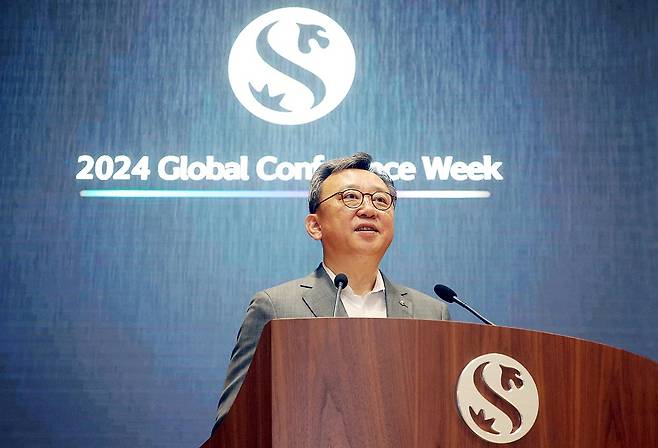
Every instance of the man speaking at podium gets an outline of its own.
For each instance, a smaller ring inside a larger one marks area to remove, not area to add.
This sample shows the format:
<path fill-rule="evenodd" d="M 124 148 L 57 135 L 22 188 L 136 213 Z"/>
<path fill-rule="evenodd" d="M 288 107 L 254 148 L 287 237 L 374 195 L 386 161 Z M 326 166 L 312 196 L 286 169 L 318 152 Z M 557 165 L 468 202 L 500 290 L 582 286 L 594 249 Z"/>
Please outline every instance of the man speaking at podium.
<path fill-rule="evenodd" d="M 328 161 L 319 166 L 312 176 L 309 193 L 309 212 L 305 220 L 305 227 L 310 237 L 321 242 L 323 251 L 323 261 L 314 272 L 303 278 L 282 284 L 257 293 L 249 305 L 232 353 L 223 390 L 219 402 L 215 428 L 220 424 L 234 401 L 247 372 L 263 328 L 269 320 L 282 318 L 333 317 L 335 311 L 338 317 L 380 317 L 448 320 L 449 316 L 446 305 L 418 291 L 393 283 L 379 271 L 379 265 L 393 238 L 396 191 L 393 183 L 388 175 L 371 168 L 372 157 L 364 152 L 352 156 Z M 337 303 L 334 281 L 337 274 L 344 274 L 348 281 Z"/>

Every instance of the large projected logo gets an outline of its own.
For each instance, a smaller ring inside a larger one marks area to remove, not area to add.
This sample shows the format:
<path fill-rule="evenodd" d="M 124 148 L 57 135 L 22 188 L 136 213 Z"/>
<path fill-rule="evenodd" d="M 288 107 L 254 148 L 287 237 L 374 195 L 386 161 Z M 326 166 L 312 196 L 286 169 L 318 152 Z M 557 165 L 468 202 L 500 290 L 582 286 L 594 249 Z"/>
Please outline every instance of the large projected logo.
<path fill-rule="evenodd" d="M 355 74 L 355 53 L 351 41 L 343 29 L 333 20 L 320 12 L 305 8 L 290 7 L 274 10 L 260 16 L 247 25 L 238 36 L 229 54 L 228 71 L 230 84 L 237 99 L 249 112 L 266 121 L 282 125 L 296 125 L 312 122 L 328 114 L 340 104 L 350 90 Z"/>

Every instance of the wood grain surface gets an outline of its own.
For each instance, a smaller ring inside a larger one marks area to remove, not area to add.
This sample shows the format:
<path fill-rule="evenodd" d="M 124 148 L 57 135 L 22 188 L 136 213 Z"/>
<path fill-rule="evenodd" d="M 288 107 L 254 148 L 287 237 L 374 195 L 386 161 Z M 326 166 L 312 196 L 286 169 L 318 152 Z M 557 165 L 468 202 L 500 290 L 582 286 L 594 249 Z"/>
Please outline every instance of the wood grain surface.
<path fill-rule="evenodd" d="M 470 447 L 496 446 L 477 437 L 463 422 L 457 409 L 455 396 L 458 377 L 468 362 L 479 355 L 495 352 L 511 356 L 523 364 L 535 379 L 540 399 L 537 422 L 526 436 L 508 445 L 516 447 L 658 447 L 656 415 L 658 408 L 658 365 L 651 360 L 611 347 L 578 339 L 526 330 L 453 322 L 383 319 L 295 319 L 272 321 L 265 330 L 251 369 L 232 409 L 224 422 L 204 447 L 237 446 L 288 447 Z"/>

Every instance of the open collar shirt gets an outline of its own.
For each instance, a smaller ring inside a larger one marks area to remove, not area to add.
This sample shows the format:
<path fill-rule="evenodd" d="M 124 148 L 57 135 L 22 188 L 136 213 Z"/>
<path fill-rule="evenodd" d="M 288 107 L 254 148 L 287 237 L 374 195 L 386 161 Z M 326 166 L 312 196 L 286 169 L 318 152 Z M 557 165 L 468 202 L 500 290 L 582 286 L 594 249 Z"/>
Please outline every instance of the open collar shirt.
<path fill-rule="evenodd" d="M 385 291 L 385 286 L 381 272 L 378 269 L 376 280 L 373 289 L 369 292 L 363 295 L 357 295 L 348 284 L 343 290 L 341 294 L 341 301 L 349 317 L 387 318 Z M 323 267 L 333 282 L 336 276 L 323 262 Z"/>

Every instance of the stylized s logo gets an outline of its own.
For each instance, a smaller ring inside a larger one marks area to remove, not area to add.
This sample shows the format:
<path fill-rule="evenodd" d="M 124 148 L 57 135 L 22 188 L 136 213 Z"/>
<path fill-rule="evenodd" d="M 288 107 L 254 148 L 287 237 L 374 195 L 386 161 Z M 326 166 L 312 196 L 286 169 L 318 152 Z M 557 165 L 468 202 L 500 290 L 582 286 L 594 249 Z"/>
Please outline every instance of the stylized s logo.
<path fill-rule="evenodd" d="M 355 75 L 355 54 L 349 38 L 339 25 L 328 17 L 316 11 L 304 8 L 282 8 L 265 14 L 251 22 L 238 36 L 229 55 L 229 79 L 233 90 L 239 102 L 253 114 L 264 120 L 274 123 L 287 125 L 309 123 L 327 114 L 340 104 L 349 91 Z"/>
<path fill-rule="evenodd" d="M 517 361 L 505 355 L 493 353 L 475 358 L 465 367 L 460 376 L 457 388 L 457 402 L 462 417 L 471 430 L 484 439 L 496 443 L 508 443 L 519 439 L 529 432 L 537 417 L 539 404 L 537 388 L 529 372 Z"/>

